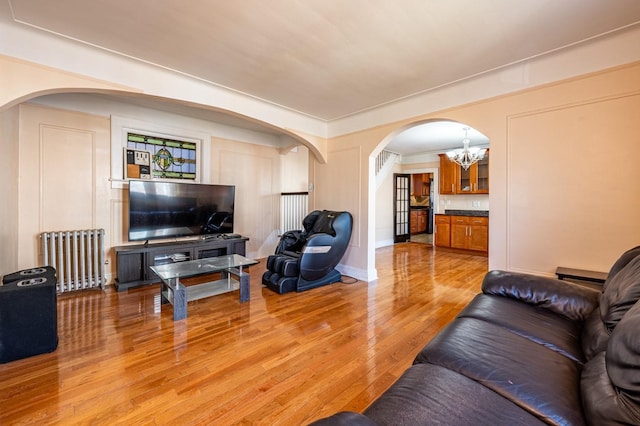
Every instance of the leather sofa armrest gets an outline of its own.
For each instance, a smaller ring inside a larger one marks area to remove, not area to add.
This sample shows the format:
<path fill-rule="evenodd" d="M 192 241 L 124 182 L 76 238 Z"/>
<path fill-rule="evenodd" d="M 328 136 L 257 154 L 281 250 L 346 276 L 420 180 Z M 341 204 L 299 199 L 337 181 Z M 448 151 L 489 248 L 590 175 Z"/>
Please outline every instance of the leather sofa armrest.
<path fill-rule="evenodd" d="M 504 271 L 491 271 L 486 274 L 482 284 L 482 293 L 512 298 L 528 304 L 544 308 L 573 320 L 584 321 L 589 314 L 597 307 L 600 293 L 599 291 L 578 285 L 570 282 L 544 277 L 527 274 Z"/>

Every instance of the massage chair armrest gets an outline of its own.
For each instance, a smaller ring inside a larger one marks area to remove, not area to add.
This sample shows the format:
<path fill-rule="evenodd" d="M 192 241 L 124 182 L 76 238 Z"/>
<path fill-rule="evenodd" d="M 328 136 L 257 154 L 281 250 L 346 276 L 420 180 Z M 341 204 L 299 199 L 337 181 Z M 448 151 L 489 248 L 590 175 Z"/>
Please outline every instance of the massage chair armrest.
<path fill-rule="evenodd" d="M 285 250 L 280 253 L 289 256 L 299 258 L 306 254 L 321 254 L 328 253 L 334 247 L 337 238 L 329 234 L 321 233 L 315 234 L 308 237 L 304 246 L 298 251 Z"/>
<path fill-rule="evenodd" d="M 339 236 L 333 236 L 329 234 L 325 233 L 317 233 L 309 236 L 303 249 L 303 253 L 308 252 L 315 253 L 322 251 L 317 249 L 321 247 L 326 247 L 333 248 L 339 240 Z"/>
<path fill-rule="evenodd" d="M 512 298 L 526 303 L 544 308 L 573 320 L 584 321 L 589 314 L 597 307 L 600 293 L 599 291 L 561 280 L 521 273 L 502 271 L 491 271 L 486 274 L 482 284 L 482 291 L 486 294 L 495 295 Z"/>

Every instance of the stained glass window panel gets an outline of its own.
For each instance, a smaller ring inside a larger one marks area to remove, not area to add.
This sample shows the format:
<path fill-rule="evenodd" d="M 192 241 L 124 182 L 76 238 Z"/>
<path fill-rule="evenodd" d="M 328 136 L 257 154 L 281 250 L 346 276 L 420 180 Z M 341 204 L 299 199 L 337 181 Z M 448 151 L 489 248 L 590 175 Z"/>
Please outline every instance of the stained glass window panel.
<path fill-rule="evenodd" d="M 190 180 L 195 181 L 197 176 L 196 172 L 197 168 L 197 143 L 134 133 L 127 133 L 127 148 L 150 151 L 152 158 L 151 173 L 153 178 L 169 179 Z"/>

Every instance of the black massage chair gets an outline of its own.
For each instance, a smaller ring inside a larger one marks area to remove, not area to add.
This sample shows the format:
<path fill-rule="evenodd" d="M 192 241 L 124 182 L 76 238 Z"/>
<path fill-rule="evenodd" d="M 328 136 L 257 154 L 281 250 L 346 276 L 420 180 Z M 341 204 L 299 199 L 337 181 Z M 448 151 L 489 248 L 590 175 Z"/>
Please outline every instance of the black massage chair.
<path fill-rule="evenodd" d="M 288 231 L 283 234 L 277 247 L 274 255 L 270 255 L 267 260 L 267 271 L 263 274 L 262 283 L 277 293 L 282 294 L 293 291 L 302 291 L 340 281 L 342 276 L 335 268 L 342 258 L 347 248 L 352 233 L 352 217 L 349 212 L 323 211 L 316 210 L 307 215 L 302 222 L 304 230 Z"/>

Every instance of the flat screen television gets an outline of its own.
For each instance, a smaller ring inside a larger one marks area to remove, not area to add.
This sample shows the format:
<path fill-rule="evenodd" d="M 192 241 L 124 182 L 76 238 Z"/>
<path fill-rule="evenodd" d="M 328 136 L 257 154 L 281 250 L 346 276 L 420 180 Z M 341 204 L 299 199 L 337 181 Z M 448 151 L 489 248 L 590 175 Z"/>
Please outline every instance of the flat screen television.
<path fill-rule="evenodd" d="M 129 240 L 134 241 L 167 238 L 224 234 L 233 233 L 235 187 L 230 185 L 216 185 L 168 182 L 145 180 L 130 180 L 129 185 Z"/>

